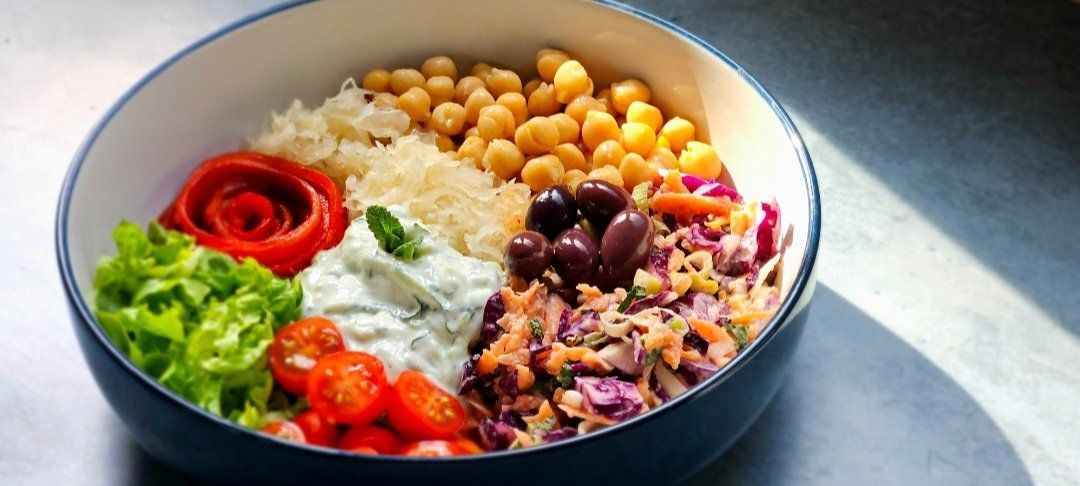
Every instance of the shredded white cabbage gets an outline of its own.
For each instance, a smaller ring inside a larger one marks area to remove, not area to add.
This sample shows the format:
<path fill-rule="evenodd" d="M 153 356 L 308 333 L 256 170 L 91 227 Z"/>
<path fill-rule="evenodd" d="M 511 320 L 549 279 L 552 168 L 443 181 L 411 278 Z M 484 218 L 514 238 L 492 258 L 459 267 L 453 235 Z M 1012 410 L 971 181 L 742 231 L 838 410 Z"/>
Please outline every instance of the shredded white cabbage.
<path fill-rule="evenodd" d="M 248 141 L 251 150 L 288 159 L 325 173 L 344 189 L 345 204 L 356 216 L 370 205 L 403 205 L 417 219 L 462 254 L 501 264 L 503 249 L 512 236 L 523 229 L 525 212 L 529 203 L 530 189 L 522 183 L 502 183 L 493 175 L 438 150 L 432 133 L 410 129 L 410 118 L 398 109 L 376 106 L 368 101 L 373 93 L 357 87 L 354 80 L 348 79 L 339 93 L 314 109 L 306 109 L 298 99 L 282 114 L 274 113 L 269 129 Z"/>

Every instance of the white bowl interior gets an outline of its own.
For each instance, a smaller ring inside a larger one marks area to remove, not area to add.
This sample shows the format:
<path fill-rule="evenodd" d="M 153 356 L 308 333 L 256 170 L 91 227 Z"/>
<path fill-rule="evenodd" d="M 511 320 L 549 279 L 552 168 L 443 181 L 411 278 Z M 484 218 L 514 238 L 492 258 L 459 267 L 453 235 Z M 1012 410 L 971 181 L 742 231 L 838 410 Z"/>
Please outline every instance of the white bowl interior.
<path fill-rule="evenodd" d="M 462 72 L 478 60 L 512 68 L 527 79 L 535 74 L 534 58 L 536 50 L 549 46 L 563 48 L 582 61 L 592 76 L 603 84 L 629 77 L 641 78 L 652 88 L 653 99 L 668 117 L 675 114 L 691 120 L 717 149 L 738 189 L 751 198 L 777 197 L 786 238 L 781 287 L 789 290 L 805 253 L 810 224 L 806 181 L 799 163 L 800 140 L 789 136 L 773 108 L 736 70 L 699 45 L 652 22 L 607 6 L 571 0 L 536 2 L 524 0 L 467 0 L 455 2 L 325 0 L 296 6 L 240 27 L 190 52 L 153 77 L 116 112 L 89 147 L 71 195 L 66 241 L 77 286 L 84 297 L 91 298 L 94 263 L 100 256 L 115 253 L 110 234 L 120 219 L 149 222 L 170 202 L 192 168 L 211 155 L 241 148 L 245 137 L 256 134 L 268 121 L 271 110 L 282 110 L 296 97 L 310 105 L 336 93 L 345 78 L 360 77 L 371 68 L 417 67 L 427 56 L 452 55 Z"/>

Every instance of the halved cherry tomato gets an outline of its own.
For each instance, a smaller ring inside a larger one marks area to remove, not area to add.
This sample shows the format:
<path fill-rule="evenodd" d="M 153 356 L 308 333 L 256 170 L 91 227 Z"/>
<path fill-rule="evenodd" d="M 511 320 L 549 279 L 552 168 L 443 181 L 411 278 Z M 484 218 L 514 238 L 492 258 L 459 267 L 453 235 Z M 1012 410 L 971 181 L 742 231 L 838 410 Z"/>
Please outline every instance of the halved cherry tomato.
<path fill-rule="evenodd" d="M 327 447 L 335 447 L 337 443 L 340 432 L 336 426 L 318 414 L 313 411 L 307 411 L 296 416 L 293 420 L 303 431 L 308 443 Z"/>
<path fill-rule="evenodd" d="M 305 393 L 309 372 L 321 357 L 345 350 L 344 339 L 334 324 L 330 321 L 322 318 L 313 317 L 300 320 L 285 326 L 277 332 L 268 352 L 268 360 L 273 376 L 281 387 L 287 391 L 299 395 Z"/>
<path fill-rule="evenodd" d="M 301 443 L 307 443 L 306 438 L 302 429 L 295 423 L 288 421 L 278 421 L 270 423 L 263 427 L 260 431 L 267 434 L 286 440 Z"/>
<path fill-rule="evenodd" d="M 363 446 L 351 449 L 349 451 L 359 454 L 379 455 L 379 452 L 374 449 L 375 448 Z"/>
<path fill-rule="evenodd" d="M 318 361 L 310 373 L 307 389 L 307 396 L 313 410 L 333 423 L 355 425 L 367 424 L 380 415 L 386 408 L 386 397 L 389 390 L 385 370 L 380 360 L 371 354 L 355 351 L 342 351 L 324 357 Z"/>
<path fill-rule="evenodd" d="M 399 451 L 399 455 L 415 457 L 445 457 L 463 455 L 478 454 L 482 452 L 481 448 L 471 441 L 466 439 L 457 439 L 455 440 L 424 440 L 408 444 Z"/>
<path fill-rule="evenodd" d="M 419 372 L 408 370 L 401 373 L 390 393 L 388 401 L 388 421 L 394 430 L 411 439 L 442 439 L 451 437 L 463 427 L 465 418 L 463 408 L 456 398 L 440 388 Z"/>
<path fill-rule="evenodd" d="M 374 425 L 359 425 L 352 427 L 344 434 L 339 442 L 338 447 L 342 449 L 354 451 L 364 448 L 369 448 L 374 450 L 381 454 L 392 454 L 397 452 L 401 448 L 402 444 L 401 440 L 390 430 Z"/>

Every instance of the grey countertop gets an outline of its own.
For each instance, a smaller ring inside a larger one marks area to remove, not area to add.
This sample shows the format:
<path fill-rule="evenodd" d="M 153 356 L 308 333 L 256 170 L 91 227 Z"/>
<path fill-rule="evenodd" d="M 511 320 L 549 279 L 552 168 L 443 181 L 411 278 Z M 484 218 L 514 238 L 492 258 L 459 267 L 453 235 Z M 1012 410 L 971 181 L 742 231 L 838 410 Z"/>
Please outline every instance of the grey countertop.
<path fill-rule="evenodd" d="M 634 1 L 630 2 L 687 28 L 733 57 L 770 89 L 792 114 L 807 142 L 820 178 L 824 217 L 817 289 L 809 326 L 787 382 L 759 420 L 727 454 L 692 480 L 697 484 L 1066 484 L 1080 482 L 1080 291 L 1080 5 L 1066 1 L 949 0 L 900 2 L 843 0 Z M 106 405 L 86 369 L 70 329 L 52 249 L 52 217 L 62 175 L 82 137 L 115 99 L 146 71 L 183 46 L 271 2 L 0 1 L 0 196 L 2 292 L 0 372 L 0 481 L 9 484 L 179 483 L 183 480 L 141 452 Z"/>

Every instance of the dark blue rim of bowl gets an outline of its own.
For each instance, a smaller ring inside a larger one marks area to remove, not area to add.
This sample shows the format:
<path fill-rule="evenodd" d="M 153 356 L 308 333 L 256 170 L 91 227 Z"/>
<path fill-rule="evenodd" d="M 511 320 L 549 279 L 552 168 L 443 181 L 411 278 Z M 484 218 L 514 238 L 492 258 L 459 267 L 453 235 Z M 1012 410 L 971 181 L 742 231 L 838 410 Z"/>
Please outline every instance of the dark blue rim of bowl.
<path fill-rule="evenodd" d="M 630 15 L 658 26 L 687 40 L 710 53 L 739 74 L 771 108 L 783 126 L 798 156 L 807 190 L 809 213 L 809 232 L 806 251 L 791 290 L 778 311 L 761 335 L 720 371 L 690 390 L 655 409 L 616 425 L 554 443 L 514 450 L 448 458 L 409 458 L 397 456 L 364 456 L 333 449 L 298 444 L 281 440 L 243 427 L 203 410 L 166 388 L 133 364 L 104 334 L 87 303 L 76 285 L 67 247 L 67 223 L 72 191 L 86 156 L 103 129 L 126 103 L 161 73 L 183 58 L 211 42 L 240 28 L 270 16 L 317 0 L 292 0 L 240 19 L 201 39 L 175 54 L 144 76 L 117 101 L 91 131 L 76 153 L 61 188 L 56 216 L 55 241 L 59 268 L 66 296 L 78 311 L 81 323 L 108 349 L 111 357 L 149 386 L 204 419 L 304 453 L 335 456 L 357 460 L 398 461 L 404 463 L 455 461 L 479 462 L 522 454 L 533 454 L 592 441 L 637 426 L 653 417 L 668 413 L 714 388 L 736 372 L 770 341 L 791 314 L 809 282 L 816 260 L 820 234 L 821 214 L 819 189 L 811 158 L 800 134 L 790 117 L 774 96 L 743 68 L 727 56 L 698 37 L 667 21 L 635 8 L 609 0 L 593 0 L 596 4 Z"/>

